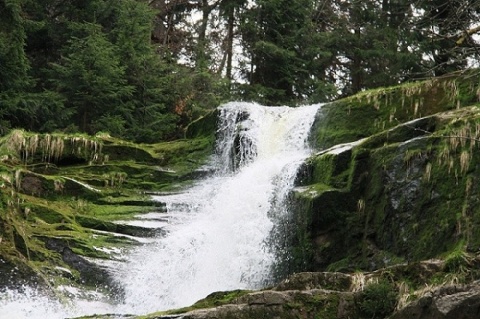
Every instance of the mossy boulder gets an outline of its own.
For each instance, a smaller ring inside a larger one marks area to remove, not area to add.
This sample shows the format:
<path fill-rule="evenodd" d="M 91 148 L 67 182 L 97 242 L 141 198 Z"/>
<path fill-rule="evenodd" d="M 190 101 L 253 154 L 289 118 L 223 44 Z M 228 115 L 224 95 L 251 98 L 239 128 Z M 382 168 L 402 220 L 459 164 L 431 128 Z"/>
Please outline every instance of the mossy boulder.
<path fill-rule="evenodd" d="M 351 142 L 374 135 L 403 123 L 438 113 L 471 105 L 478 102 L 477 92 L 478 86 L 478 69 L 460 74 L 453 74 L 439 78 L 435 78 L 420 82 L 407 83 L 397 86 L 366 91 L 347 98 L 330 103 L 323 106 L 317 116 L 311 137 L 313 143 L 317 148 L 325 149 L 338 144 Z"/>
<path fill-rule="evenodd" d="M 449 285 L 436 288 L 429 291 L 423 296 L 412 302 L 407 306 L 400 310 L 390 317 L 392 319 L 455 319 L 459 318 L 466 319 L 474 319 L 478 318 L 480 307 L 480 286 L 477 284 L 469 285 Z"/>
<path fill-rule="evenodd" d="M 212 137 L 212 132 L 216 132 L 217 128 L 218 112 L 217 110 L 212 110 L 207 113 L 189 124 L 186 129 L 185 136 L 188 139 L 200 137 Z"/>
<path fill-rule="evenodd" d="M 356 269 L 373 270 L 404 262 L 417 261 L 430 258 L 443 258 L 460 247 L 464 252 L 477 252 L 480 248 L 479 234 L 474 231 L 480 219 L 478 199 L 480 168 L 476 163 L 480 162 L 478 142 L 480 137 L 480 108 L 474 105 L 478 100 L 478 76 L 464 77 L 460 76 L 431 80 L 421 83 L 367 92 L 340 101 L 325 105 L 319 115 L 313 135 L 315 144 L 324 149 L 307 160 L 297 182 L 298 186 L 293 193 L 293 223 L 299 227 L 290 239 L 291 262 L 297 266 L 286 269 L 317 271 L 331 270 L 352 271 Z M 304 255 L 295 255 L 295 251 L 302 251 Z M 298 262 L 298 258 L 304 258 L 304 263 Z M 297 265 L 305 265 L 302 270 Z"/>

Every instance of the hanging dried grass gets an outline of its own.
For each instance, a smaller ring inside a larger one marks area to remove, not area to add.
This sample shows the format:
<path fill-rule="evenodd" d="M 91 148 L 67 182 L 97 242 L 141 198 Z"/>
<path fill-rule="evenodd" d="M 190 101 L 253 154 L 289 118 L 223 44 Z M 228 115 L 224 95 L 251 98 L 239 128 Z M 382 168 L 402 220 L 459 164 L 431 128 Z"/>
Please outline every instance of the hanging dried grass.
<path fill-rule="evenodd" d="M 471 159 L 471 155 L 469 151 L 465 150 L 461 152 L 460 156 L 460 160 L 461 172 L 464 173 L 467 171 L 470 166 Z"/>

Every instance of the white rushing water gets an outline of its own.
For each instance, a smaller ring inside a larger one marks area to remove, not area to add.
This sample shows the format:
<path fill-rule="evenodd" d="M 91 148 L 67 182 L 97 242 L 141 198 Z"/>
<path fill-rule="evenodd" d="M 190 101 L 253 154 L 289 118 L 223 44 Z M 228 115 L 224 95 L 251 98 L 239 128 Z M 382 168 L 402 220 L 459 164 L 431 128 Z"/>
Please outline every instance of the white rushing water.
<path fill-rule="evenodd" d="M 158 201 L 167 202 L 167 217 L 162 220 L 166 235 L 147 243 L 125 256 L 126 261 L 116 268 L 115 275 L 125 291 L 125 299 L 118 305 L 105 305 L 103 310 L 96 304 L 74 302 L 74 308 L 65 307 L 44 297 L 10 294 L 7 298 L 0 296 L 0 319 L 6 313 L 10 314 L 9 318 L 62 318 L 95 313 L 117 313 L 140 314 L 190 305 L 212 292 L 236 289 L 253 289 L 263 287 L 270 279 L 270 273 L 274 263 L 274 253 L 266 242 L 275 222 L 275 215 L 286 212 L 277 212 L 274 208 L 279 207 L 292 187 L 297 169 L 310 152 L 307 146 L 308 134 L 319 106 L 315 105 L 296 108 L 280 107 L 264 107 L 256 104 L 234 102 L 220 107 L 220 114 L 217 144 L 217 155 L 214 161 L 217 173 L 213 177 L 207 178 L 183 193 L 159 197 Z M 22 308 L 23 312 L 13 310 Z"/>

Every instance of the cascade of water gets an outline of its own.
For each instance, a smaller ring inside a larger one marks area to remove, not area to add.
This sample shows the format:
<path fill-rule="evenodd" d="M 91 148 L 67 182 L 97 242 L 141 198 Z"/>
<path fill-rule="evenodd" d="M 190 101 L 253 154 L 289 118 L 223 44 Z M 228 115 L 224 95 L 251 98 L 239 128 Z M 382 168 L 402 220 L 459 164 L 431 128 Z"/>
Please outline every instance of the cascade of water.
<path fill-rule="evenodd" d="M 270 271 L 275 261 L 275 255 L 266 243 L 275 221 L 275 215 L 284 214 L 282 202 L 292 187 L 297 169 L 310 152 L 306 143 L 309 131 L 319 106 L 315 105 L 297 108 L 279 107 L 264 107 L 256 104 L 235 102 L 220 106 L 219 128 L 217 134 L 217 155 L 215 161 L 218 168 L 215 176 L 202 181 L 182 194 L 163 196 L 160 200 L 166 202 L 168 221 L 165 227 L 166 235 L 137 249 L 128 256 L 125 263 L 117 269 L 118 280 L 125 290 L 125 300 L 112 311 L 109 307 L 108 312 L 139 314 L 179 307 L 186 306 L 214 291 L 262 288 L 270 279 Z"/>
<path fill-rule="evenodd" d="M 142 313 L 156 310 L 160 307 L 165 309 L 188 305 L 212 292 L 220 290 L 261 288 L 269 278 L 270 268 L 274 262 L 274 256 L 265 243 L 272 226 L 272 201 L 281 202 L 291 188 L 298 166 L 308 153 L 306 140 L 318 106 L 311 106 L 293 109 L 285 107 L 264 107 L 249 103 L 230 103 L 220 108 L 220 115 L 217 148 L 219 172 L 215 177 L 205 181 L 182 195 L 182 201 L 187 203 L 189 217 L 180 223 L 172 223 L 168 228 L 169 234 L 154 246 L 144 246 L 128 265 L 124 278 L 129 278 L 124 284 L 126 288 L 126 305 L 135 312 Z"/>

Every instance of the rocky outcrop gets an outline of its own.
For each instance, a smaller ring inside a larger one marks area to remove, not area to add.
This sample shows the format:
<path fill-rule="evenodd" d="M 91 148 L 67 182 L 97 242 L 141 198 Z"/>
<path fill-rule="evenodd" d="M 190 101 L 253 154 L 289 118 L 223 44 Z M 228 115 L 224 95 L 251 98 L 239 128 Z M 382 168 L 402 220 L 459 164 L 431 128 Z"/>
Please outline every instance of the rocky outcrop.
<path fill-rule="evenodd" d="M 297 180 L 298 187 L 291 193 L 290 204 L 294 212 L 287 221 L 282 252 L 288 256 L 279 255 L 278 277 L 294 274 L 271 290 L 245 294 L 220 305 L 198 305 L 201 309 L 185 309 L 176 314 L 181 318 L 414 318 L 477 318 L 479 309 L 478 256 L 480 249 L 480 233 L 475 231 L 480 219 L 478 194 L 480 190 L 480 148 L 480 110 L 478 106 L 478 76 L 469 75 L 430 80 L 416 84 L 370 91 L 323 106 L 318 115 L 311 141 L 319 151 L 306 162 Z"/>
<path fill-rule="evenodd" d="M 480 110 L 477 106 L 467 106 L 479 99 L 474 92 L 477 86 L 469 82 L 463 84 L 461 77 L 430 82 L 418 87 L 415 94 L 407 94 L 408 87 L 393 89 L 371 98 L 359 96 L 327 105 L 319 116 L 314 134 L 317 145 L 328 147 L 310 158 L 305 165 L 291 200 L 294 213 L 290 223 L 295 228 L 286 245 L 291 253 L 291 264 L 282 269 L 297 271 L 352 271 L 356 269 L 371 271 L 404 262 L 418 261 L 431 258 L 444 258 L 454 251 L 461 250 L 466 253 L 475 253 L 480 250 L 480 234 L 474 230 L 480 215 L 477 195 L 480 190 L 479 170 L 480 152 L 479 144 Z M 448 88 L 457 83 L 464 91 L 449 92 Z M 444 96 L 433 95 L 433 90 L 437 94 L 442 91 Z M 327 148 L 338 141 L 343 143 Z"/>
<path fill-rule="evenodd" d="M 58 284 L 85 285 L 91 287 L 110 287 L 115 295 L 120 293 L 107 271 L 87 259 L 115 259 L 112 252 L 139 243 L 130 236 L 148 237 L 162 234 L 162 229 L 141 227 L 113 221 L 131 219 L 134 214 L 147 211 L 164 212 L 166 205 L 153 201 L 144 191 L 155 192 L 178 189 L 181 184 L 189 183 L 200 174 L 197 170 L 212 152 L 213 131 L 211 137 L 205 136 L 172 142 L 140 145 L 106 136 L 91 136 L 59 133 L 45 134 L 13 130 L 8 135 L 0 137 L 0 282 L 2 287 L 20 288 L 25 283 L 33 283 L 53 289 Z"/>
<path fill-rule="evenodd" d="M 155 319 L 177 318 L 188 319 L 216 319 L 220 318 L 237 319 L 271 318 L 286 319 L 332 318 L 341 319 L 353 318 L 364 319 L 370 318 L 408 319 L 478 318 L 480 303 L 480 281 L 469 284 L 439 284 L 435 286 L 430 283 L 445 275 L 443 262 L 435 260 L 418 263 L 401 265 L 369 273 L 297 273 L 270 289 L 252 292 L 244 291 L 218 292 L 211 295 L 190 307 L 173 311 L 144 316 L 140 318 Z M 407 286 L 407 281 L 418 288 Z"/>
<path fill-rule="evenodd" d="M 385 318 L 383 314 L 368 316 L 361 312 L 361 293 L 330 291 L 318 289 L 311 290 L 276 292 L 269 291 L 252 294 L 239 298 L 232 304 L 206 309 L 194 310 L 183 314 L 148 316 L 149 319 L 173 318 L 192 319 L 216 319 L 220 318 L 237 319 L 270 318 L 288 319 L 299 318 L 335 318 L 339 319 L 348 318 Z M 387 318 L 392 319 L 477 319 L 480 315 L 480 285 L 469 285 L 467 286 L 446 286 L 425 293 L 425 295 L 402 309 L 396 311 Z"/>
<path fill-rule="evenodd" d="M 322 315 L 326 318 L 347 318 L 351 317 L 354 311 L 353 301 L 355 296 L 351 293 L 345 292 L 328 291 L 321 289 L 313 289 L 301 291 L 265 291 L 253 293 L 239 298 L 234 303 L 209 309 L 202 309 L 189 312 L 180 317 L 184 319 L 205 319 L 224 318 L 239 319 L 262 318 L 314 318 Z"/>
<path fill-rule="evenodd" d="M 404 308 L 398 311 L 389 318 L 392 319 L 476 319 L 480 317 L 480 283 L 476 282 L 468 285 L 450 285 L 441 287 L 425 293 L 425 295 L 409 304 Z"/>
<path fill-rule="evenodd" d="M 284 223 L 286 227 L 276 277 L 288 278 L 270 289 L 252 292 L 243 291 L 216 293 L 188 308 L 144 316 L 140 318 L 228 319 L 259 318 L 388 318 L 397 319 L 478 318 L 480 309 L 479 257 L 480 191 L 480 117 L 478 74 L 464 74 L 365 92 L 323 106 L 317 117 L 311 140 L 318 152 L 306 161 L 289 201 L 294 213 Z M 85 234 L 91 231 L 110 231 L 139 236 L 144 229 L 118 226 L 111 221 L 116 206 L 137 206 L 142 199 L 124 196 L 126 192 L 170 190 L 203 173 L 195 170 L 211 151 L 215 125 L 215 113 L 191 124 L 186 136 L 192 139 L 154 145 L 137 145 L 108 138 L 73 137 L 16 133 L 0 139 L 2 154 L 0 161 L 0 204 L 3 210 L 0 216 L 0 283 L 7 283 L 12 269 L 20 269 L 16 278 L 37 277 L 65 266 L 73 268 L 72 281 L 87 280 L 94 284 L 111 280 L 101 271 L 96 272 L 81 256 L 102 257 Z M 110 244 L 112 238 L 97 236 L 101 244 Z M 99 316 L 96 318 L 112 318 L 120 316 Z M 38 261 L 47 265 L 38 268 Z"/>

